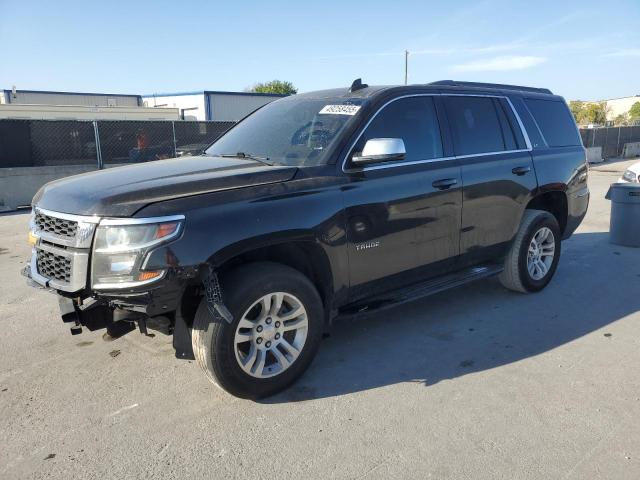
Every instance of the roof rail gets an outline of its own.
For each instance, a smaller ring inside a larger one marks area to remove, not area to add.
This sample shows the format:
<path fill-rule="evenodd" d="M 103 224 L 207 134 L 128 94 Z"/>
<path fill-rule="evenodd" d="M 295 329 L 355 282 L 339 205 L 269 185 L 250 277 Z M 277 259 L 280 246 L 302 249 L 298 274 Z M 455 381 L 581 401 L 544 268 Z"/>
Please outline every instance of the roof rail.
<path fill-rule="evenodd" d="M 447 80 L 442 80 L 433 82 L 428 85 L 454 86 L 469 87 L 473 87 L 495 89 L 515 90 L 527 92 L 549 94 L 553 94 L 551 90 L 544 88 L 527 87 L 514 85 L 500 84 L 461 81 Z"/>

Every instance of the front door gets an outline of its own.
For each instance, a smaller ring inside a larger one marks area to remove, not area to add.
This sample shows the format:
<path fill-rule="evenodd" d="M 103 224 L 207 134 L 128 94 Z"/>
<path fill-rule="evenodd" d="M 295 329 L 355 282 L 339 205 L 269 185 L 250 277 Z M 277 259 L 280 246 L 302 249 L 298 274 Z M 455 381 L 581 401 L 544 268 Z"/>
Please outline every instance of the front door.
<path fill-rule="evenodd" d="M 432 96 L 416 96 L 397 99 L 387 104 L 370 122 L 357 141 L 345 164 L 345 173 L 351 181 L 344 187 L 344 198 L 347 227 L 350 281 L 354 297 L 368 296 L 428 277 L 459 253 L 459 234 L 462 188 L 460 169 L 455 160 L 444 158 L 439 124 Z M 362 151 L 367 140 L 375 138 L 401 138 L 405 144 L 406 154 L 404 160 L 374 164 L 356 168 L 348 159 Z"/>

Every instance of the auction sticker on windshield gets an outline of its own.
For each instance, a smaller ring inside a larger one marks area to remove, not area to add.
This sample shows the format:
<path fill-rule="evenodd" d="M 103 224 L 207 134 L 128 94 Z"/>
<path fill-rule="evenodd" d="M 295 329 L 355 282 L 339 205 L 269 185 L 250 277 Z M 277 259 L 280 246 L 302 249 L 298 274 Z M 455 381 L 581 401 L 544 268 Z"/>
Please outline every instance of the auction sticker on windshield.
<path fill-rule="evenodd" d="M 320 110 L 319 114 L 328 114 L 347 115 L 352 116 L 356 114 L 361 107 L 357 105 L 326 105 Z"/>

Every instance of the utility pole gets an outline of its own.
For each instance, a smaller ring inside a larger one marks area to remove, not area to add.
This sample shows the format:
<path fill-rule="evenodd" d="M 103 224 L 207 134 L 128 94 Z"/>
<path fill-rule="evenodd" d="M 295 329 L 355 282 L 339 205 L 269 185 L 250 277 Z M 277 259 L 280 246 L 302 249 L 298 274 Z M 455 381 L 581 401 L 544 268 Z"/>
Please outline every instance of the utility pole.
<path fill-rule="evenodd" d="M 407 85 L 408 81 L 408 61 L 409 51 L 407 50 L 405 50 L 405 79 L 404 84 Z"/>

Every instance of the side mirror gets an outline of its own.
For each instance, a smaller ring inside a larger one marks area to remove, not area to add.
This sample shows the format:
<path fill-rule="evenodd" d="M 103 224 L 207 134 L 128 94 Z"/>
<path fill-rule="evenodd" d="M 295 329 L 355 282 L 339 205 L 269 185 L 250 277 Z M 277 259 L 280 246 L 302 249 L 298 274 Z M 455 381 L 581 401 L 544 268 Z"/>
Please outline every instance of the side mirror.
<path fill-rule="evenodd" d="M 367 141 L 360 155 L 355 155 L 351 158 L 354 165 L 363 165 L 372 163 L 403 160 L 406 154 L 406 151 L 403 139 L 399 138 L 375 138 Z"/>

